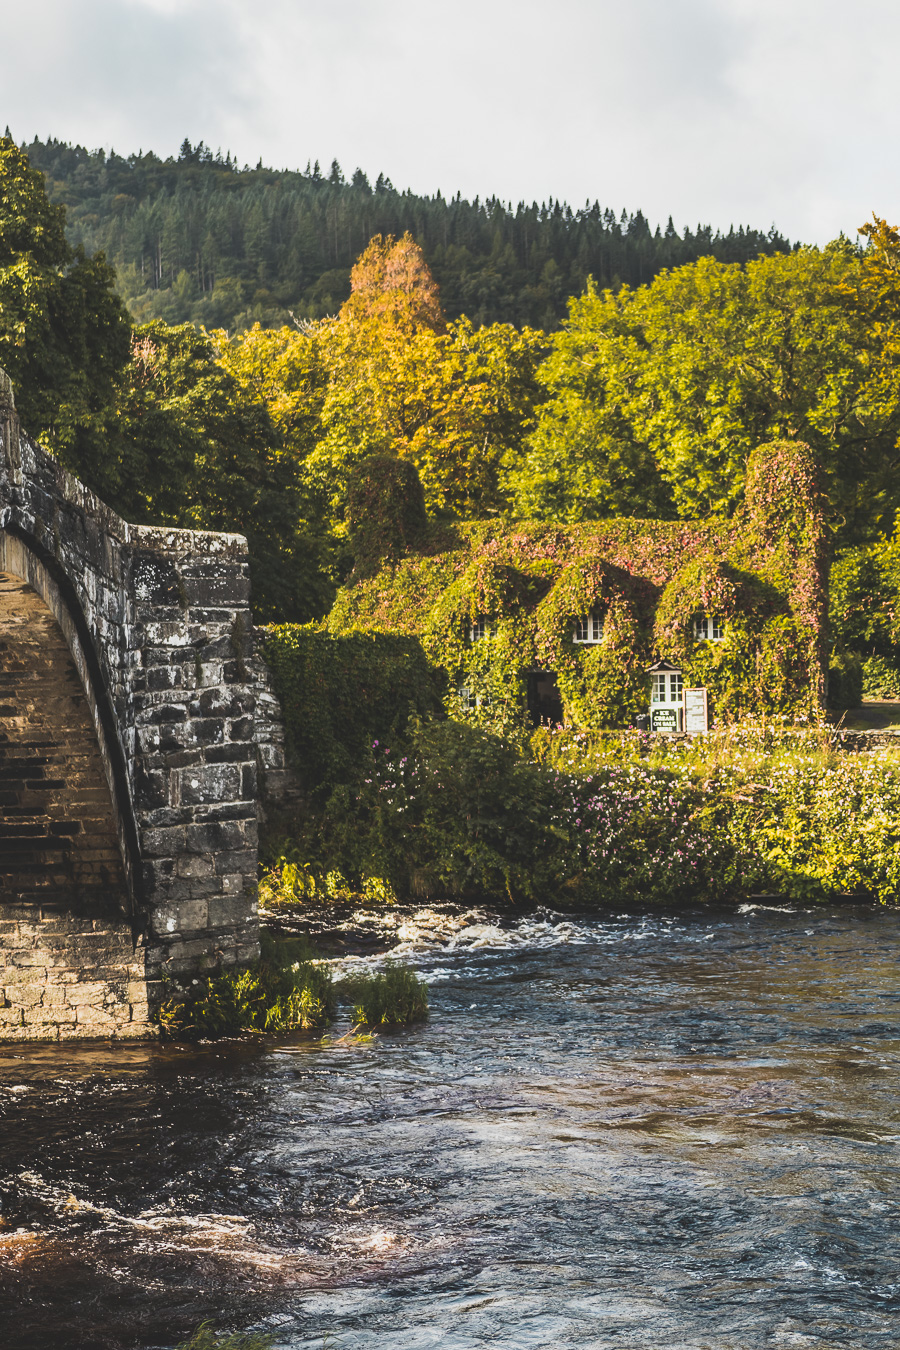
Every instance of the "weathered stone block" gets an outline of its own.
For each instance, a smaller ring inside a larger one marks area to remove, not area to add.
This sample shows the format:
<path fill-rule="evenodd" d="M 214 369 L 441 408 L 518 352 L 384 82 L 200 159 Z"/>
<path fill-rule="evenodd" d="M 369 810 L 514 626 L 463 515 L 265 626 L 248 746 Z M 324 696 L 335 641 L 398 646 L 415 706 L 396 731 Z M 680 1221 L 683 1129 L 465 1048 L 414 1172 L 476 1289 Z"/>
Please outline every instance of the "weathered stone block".
<path fill-rule="evenodd" d="M 41 1005 L 24 1008 L 24 1025 L 29 1026 L 57 1026 L 76 1023 L 76 1010 L 70 1007 L 57 1005 L 50 1007 Z"/>
<path fill-rule="evenodd" d="M 160 936 L 176 933 L 192 932 L 205 928 L 208 923 L 208 901 L 204 899 L 184 900 L 176 906 L 167 907 L 156 912 L 153 917 L 153 931 Z"/>
<path fill-rule="evenodd" d="M 43 983 L 38 984 L 24 984 L 9 986 L 6 991 L 10 1002 L 20 1007 L 27 1008 L 41 1004 L 43 992 L 45 987 Z"/>
<path fill-rule="evenodd" d="M 239 769 L 232 765 L 209 765 L 180 771 L 181 781 L 180 801 L 185 805 L 199 805 L 234 802 L 240 799 L 241 778 Z"/>
<path fill-rule="evenodd" d="M 195 855 L 183 855 L 178 861 L 177 867 L 178 875 L 185 878 L 201 878 L 214 876 L 216 872 L 215 861 L 211 855 Z"/>
<path fill-rule="evenodd" d="M 116 1020 L 113 1014 L 104 1008 L 92 1005 L 79 1005 L 75 1011 L 77 1023 L 100 1027 L 115 1027 Z"/>
<path fill-rule="evenodd" d="M 75 982 L 66 986 L 66 996 L 69 1003 L 73 1005 L 91 1004 L 103 1002 L 109 988 L 103 980 L 94 982 Z"/>
<path fill-rule="evenodd" d="M 252 924 L 253 916 L 248 914 L 248 904 L 242 893 L 235 893 L 209 901 L 209 926 L 214 929 L 222 929 L 238 928 L 242 925 Z"/>

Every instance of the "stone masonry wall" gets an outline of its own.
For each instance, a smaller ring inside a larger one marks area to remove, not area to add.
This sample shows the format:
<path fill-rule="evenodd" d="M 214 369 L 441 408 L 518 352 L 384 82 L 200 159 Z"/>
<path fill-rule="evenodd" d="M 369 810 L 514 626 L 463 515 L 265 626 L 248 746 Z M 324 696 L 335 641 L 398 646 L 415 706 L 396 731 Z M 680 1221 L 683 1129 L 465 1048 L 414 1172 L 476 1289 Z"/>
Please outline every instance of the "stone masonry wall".
<path fill-rule="evenodd" d="M 24 583 L 57 623 L 81 691 L 111 812 L 98 853 L 110 852 L 110 827 L 115 830 L 122 880 L 113 906 L 135 940 L 128 981 L 111 974 L 84 983 L 108 983 L 100 1004 L 125 1008 L 136 961 L 140 964 L 152 1003 L 163 975 L 252 959 L 259 952 L 256 904 L 257 818 L 256 686 L 251 657 L 251 624 L 246 541 L 240 536 L 133 526 L 120 519 L 19 430 L 8 381 L 0 371 L 0 568 L 12 589 L 0 594 L 0 623 Z M 78 928 L 78 915 L 63 895 L 51 921 L 47 895 L 58 883 L 44 884 L 42 896 L 0 866 L 0 903 L 32 907 L 33 927 L 52 922 L 58 934 L 64 917 Z M 0 671 L 17 681 L 12 641 L 0 655 Z M 0 985 L 11 948 L 0 934 Z M 0 712 L 0 736 L 8 733 L 14 714 Z M 74 822 L 48 819 L 47 828 Z"/>

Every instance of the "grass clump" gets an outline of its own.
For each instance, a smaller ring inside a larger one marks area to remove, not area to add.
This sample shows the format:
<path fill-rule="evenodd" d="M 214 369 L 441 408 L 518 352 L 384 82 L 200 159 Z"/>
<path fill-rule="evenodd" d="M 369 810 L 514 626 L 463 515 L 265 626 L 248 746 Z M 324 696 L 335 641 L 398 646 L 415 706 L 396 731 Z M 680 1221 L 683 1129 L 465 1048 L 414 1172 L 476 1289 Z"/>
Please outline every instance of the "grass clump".
<path fill-rule="evenodd" d="M 180 983 L 172 981 L 171 992 L 158 1011 L 157 1019 L 165 1038 L 195 1040 L 251 1033 L 278 1033 L 322 1027 L 334 1012 L 335 998 L 330 970 L 313 959 L 310 945 L 302 938 L 276 938 L 263 934 L 261 959 L 252 966 L 217 972 Z"/>
<path fill-rule="evenodd" d="M 352 1005 L 354 1021 L 358 1025 L 372 1028 L 402 1026 L 427 1019 L 429 1010 L 426 984 L 408 967 L 388 961 L 381 972 L 372 974 L 360 973 L 345 977 L 340 983 L 340 995 Z"/>
<path fill-rule="evenodd" d="M 209 1322 L 202 1324 L 188 1339 L 179 1343 L 175 1350 L 272 1350 L 274 1339 L 272 1335 L 260 1333 L 242 1333 L 222 1334 L 214 1330 Z"/>
<path fill-rule="evenodd" d="M 307 862 L 299 862 L 280 853 L 275 862 L 265 873 L 259 884 L 259 901 L 262 908 L 269 910 L 304 905 L 319 905 L 338 902 L 360 902 L 366 904 L 388 905 L 396 903 L 397 898 L 389 882 L 380 877 L 368 876 L 361 878 L 358 885 L 353 885 L 338 871 L 317 872 Z"/>

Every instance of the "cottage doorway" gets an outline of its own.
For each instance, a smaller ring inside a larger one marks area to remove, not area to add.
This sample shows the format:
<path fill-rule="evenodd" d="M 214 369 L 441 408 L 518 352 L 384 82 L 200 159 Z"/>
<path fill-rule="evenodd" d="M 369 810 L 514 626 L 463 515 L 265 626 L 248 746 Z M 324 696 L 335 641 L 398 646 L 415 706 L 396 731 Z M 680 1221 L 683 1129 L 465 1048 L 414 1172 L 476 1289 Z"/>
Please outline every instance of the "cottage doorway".
<path fill-rule="evenodd" d="M 560 725 L 563 720 L 563 706 L 555 672 L 536 670 L 528 673 L 528 706 L 532 724 L 536 727 L 544 725 Z"/>

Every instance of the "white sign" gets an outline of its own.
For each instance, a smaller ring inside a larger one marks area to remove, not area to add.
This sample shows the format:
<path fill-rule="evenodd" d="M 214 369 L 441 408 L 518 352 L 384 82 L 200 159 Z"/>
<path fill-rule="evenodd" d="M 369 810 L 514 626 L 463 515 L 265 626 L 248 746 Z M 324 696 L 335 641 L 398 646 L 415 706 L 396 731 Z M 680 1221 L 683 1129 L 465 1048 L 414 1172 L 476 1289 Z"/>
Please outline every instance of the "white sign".
<path fill-rule="evenodd" d="M 708 731 L 708 707 L 707 690 L 703 688 L 692 689 L 687 688 L 683 689 L 684 706 L 684 728 L 686 733 L 704 733 Z"/>

